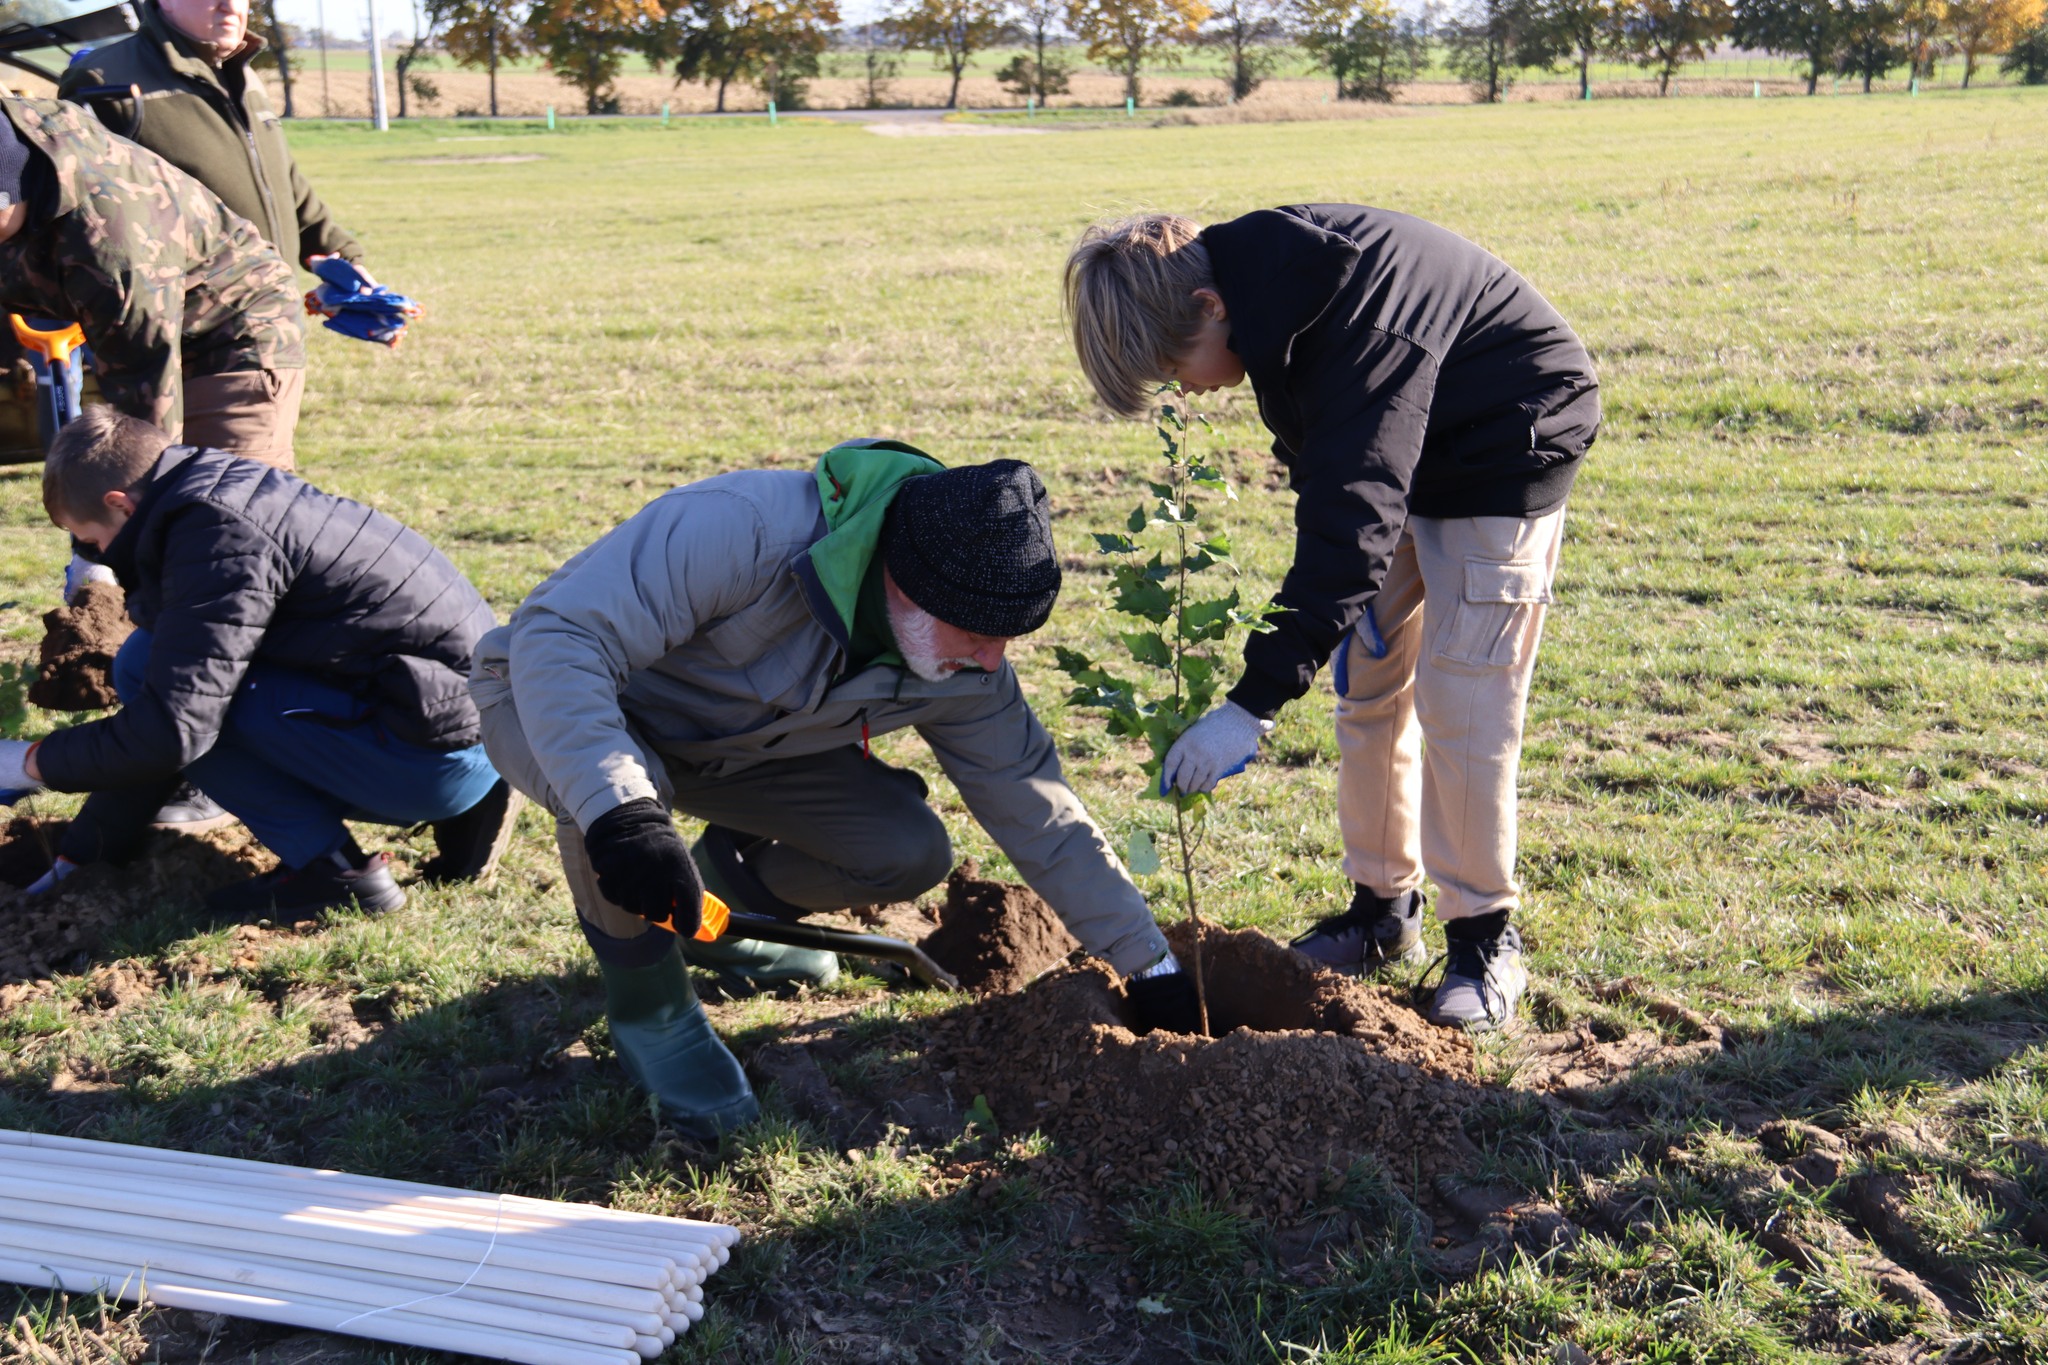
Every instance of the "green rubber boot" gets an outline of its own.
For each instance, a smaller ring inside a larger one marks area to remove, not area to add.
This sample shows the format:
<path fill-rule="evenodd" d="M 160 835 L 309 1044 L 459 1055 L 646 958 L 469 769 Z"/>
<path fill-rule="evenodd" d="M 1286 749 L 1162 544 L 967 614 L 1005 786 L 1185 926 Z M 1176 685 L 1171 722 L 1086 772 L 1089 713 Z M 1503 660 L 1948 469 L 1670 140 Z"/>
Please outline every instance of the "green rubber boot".
<path fill-rule="evenodd" d="M 756 1119 L 761 1111 L 739 1064 L 712 1029 L 692 987 L 684 961 L 672 943 L 649 965 L 628 966 L 607 960 L 601 950 L 598 958 L 605 989 L 611 1036 L 623 1067 L 635 1082 L 658 1098 L 663 1118 L 685 1136 L 708 1141 Z"/>
<path fill-rule="evenodd" d="M 683 957 L 691 964 L 715 972 L 727 987 L 739 991 L 784 985 L 826 986 L 838 978 L 840 965 L 834 953 L 742 938 L 723 937 L 708 943 L 693 939 L 682 940 Z M 692 846 L 692 855 L 706 888 L 736 911 L 765 915 L 766 910 L 755 906 L 744 888 L 733 886 L 733 879 L 722 875 L 716 859 L 706 854 L 702 837 Z"/>

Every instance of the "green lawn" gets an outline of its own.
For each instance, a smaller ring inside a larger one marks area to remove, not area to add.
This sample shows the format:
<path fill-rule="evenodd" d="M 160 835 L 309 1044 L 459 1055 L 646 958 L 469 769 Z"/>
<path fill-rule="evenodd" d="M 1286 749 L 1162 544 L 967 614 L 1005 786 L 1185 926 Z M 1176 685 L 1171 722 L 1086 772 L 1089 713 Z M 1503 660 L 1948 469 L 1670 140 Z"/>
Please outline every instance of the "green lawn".
<path fill-rule="evenodd" d="M 1991 90 L 1910 100 L 1625 102 L 1444 109 L 1376 121 L 894 140 L 831 124 L 469 125 L 294 130 L 305 172 L 366 243 L 371 270 L 429 307 L 398 354 L 316 333 L 299 458 L 315 482 L 390 510 L 445 546 L 503 613 L 559 561 L 665 487 L 728 468 L 800 462 L 841 437 L 889 434 L 955 462 L 1018 455 L 1046 472 L 1074 568 L 1060 612 L 1017 658 L 1084 796 L 1119 837 L 1162 816 L 1137 798 L 1137 755 L 1061 707 L 1052 644 L 1106 648 L 1110 624 L 1086 533 L 1122 518 L 1156 441 L 1094 410 L 1061 333 L 1056 274 L 1074 233 L 1098 214 L 1151 205 L 1211 218 L 1304 198 L 1376 202 L 1446 223 L 1514 263 L 1575 322 L 1601 367 L 1608 422 L 1579 485 L 1528 728 L 1523 831 L 1533 1030 L 1483 1050 L 1501 1098 L 1472 1119 L 1486 1176 L 1554 1203 L 1585 1235 L 1449 1275 L 1402 1210 L 1348 1208 L 1304 1275 L 1298 1232 L 1164 1196 L 1115 1210 L 1101 1239 L 1070 1247 L 1041 1200 L 978 1201 L 943 1173 L 956 1152 L 908 1144 L 847 1156 L 809 1127 L 771 1117 L 714 1170 L 683 1163 L 611 1066 L 510 1109 L 477 1096 L 585 1032 L 605 1056 L 593 984 L 541 822 L 531 818 L 497 891 L 421 893 L 398 915 L 242 947 L 136 877 L 137 919 L 120 943 L 163 987 L 118 1008 L 81 974 L 0 1014 L 0 1123 L 686 1210 L 743 1222 L 752 1238 L 675 1361 L 861 1360 L 816 1319 L 865 1315 L 906 1360 L 1495 1361 L 1727 1362 L 2048 1360 L 2048 191 L 2048 92 Z M 1286 934 L 1341 904 L 1329 706 L 1316 696 L 1286 711 L 1266 763 L 1226 786 L 1214 822 L 1204 905 L 1225 922 Z M 31 649 L 65 554 L 27 471 L 0 472 L 0 628 L 15 653 Z M 1286 568 L 1290 514 L 1246 393 L 1216 406 L 1217 441 L 1246 494 L 1229 518 L 1255 591 Z M 1064 1269 L 1131 1290 L 1076 1317 L 1068 1353 L 1016 1345 L 1013 1304 Z M 1561 1101 L 1538 1096 L 1547 1043 L 1577 1035 L 1589 1046 L 1647 1039 L 1647 1059 Z M 832 999 L 886 1064 L 932 1001 L 857 984 Z M 751 1047 L 817 1007 L 770 1000 L 720 1008 L 719 1023 Z M 933 775 L 960 849 L 1003 867 Z M 353 1051 L 330 1048 L 337 999 L 369 1032 Z"/>

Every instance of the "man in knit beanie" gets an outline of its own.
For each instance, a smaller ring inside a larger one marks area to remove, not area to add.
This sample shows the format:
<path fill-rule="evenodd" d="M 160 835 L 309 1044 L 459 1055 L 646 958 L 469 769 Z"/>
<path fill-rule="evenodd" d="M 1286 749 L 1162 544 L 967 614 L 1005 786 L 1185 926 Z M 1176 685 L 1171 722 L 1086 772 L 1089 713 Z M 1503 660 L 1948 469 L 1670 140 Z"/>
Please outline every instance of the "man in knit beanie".
<path fill-rule="evenodd" d="M 860 440 L 829 449 L 812 469 L 733 472 L 670 491 L 568 561 L 480 644 L 471 686 L 497 771 L 555 816 L 566 881 L 605 980 L 612 1037 L 625 1067 L 682 1130 L 709 1138 L 756 1114 L 747 1080 L 697 1008 L 686 961 L 750 983 L 827 983 L 838 970 L 831 956 L 746 941 L 691 942 L 707 888 L 740 911 L 783 917 L 914 899 L 940 882 L 954 864 L 951 842 L 918 774 L 875 757 L 873 737 L 914 728 L 980 825 L 1086 949 L 1123 975 L 1139 1028 L 1194 1029 L 1193 991 L 1107 838 L 1063 779 L 1054 744 L 1025 701 L 1005 649 L 1047 621 L 1061 584 L 1045 489 L 1029 465 L 1009 460 L 950 469 L 905 444 Z M 677 831 L 674 812 L 704 823 L 694 847 Z"/>

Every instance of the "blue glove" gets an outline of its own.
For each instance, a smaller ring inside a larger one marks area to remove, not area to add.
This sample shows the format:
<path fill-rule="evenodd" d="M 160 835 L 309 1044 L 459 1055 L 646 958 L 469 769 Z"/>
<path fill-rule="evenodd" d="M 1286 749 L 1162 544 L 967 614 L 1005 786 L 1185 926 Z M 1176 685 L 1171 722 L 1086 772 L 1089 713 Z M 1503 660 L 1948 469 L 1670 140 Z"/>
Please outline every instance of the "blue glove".
<path fill-rule="evenodd" d="M 1385 659 L 1390 649 L 1378 626 L 1373 607 L 1369 602 L 1353 630 L 1372 658 Z M 1331 657 L 1334 689 L 1339 697 L 1348 696 L 1349 686 L 1348 648 L 1350 635 L 1346 634 L 1339 642 Z"/>
<path fill-rule="evenodd" d="M 1274 721 L 1257 718 L 1236 704 L 1227 701 L 1199 718 L 1170 748 L 1162 765 L 1160 791 L 1163 796 L 1173 788 L 1189 795 L 1211 792 L 1222 779 L 1241 772 L 1256 754 L 1258 740 L 1274 728 Z"/>
<path fill-rule="evenodd" d="M 423 316 L 423 308 L 415 300 L 375 283 L 360 267 L 334 254 L 307 258 L 307 266 L 323 283 L 304 296 L 308 314 L 325 317 L 324 326 L 343 335 L 395 347 L 402 340 L 411 319 Z"/>
<path fill-rule="evenodd" d="M 28 775 L 26 768 L 28 756 L 34 746 L 33 742 L 17 740 L 0 740 L 0 805 L 11 805 L 44 789 L 44 784 Z"/>

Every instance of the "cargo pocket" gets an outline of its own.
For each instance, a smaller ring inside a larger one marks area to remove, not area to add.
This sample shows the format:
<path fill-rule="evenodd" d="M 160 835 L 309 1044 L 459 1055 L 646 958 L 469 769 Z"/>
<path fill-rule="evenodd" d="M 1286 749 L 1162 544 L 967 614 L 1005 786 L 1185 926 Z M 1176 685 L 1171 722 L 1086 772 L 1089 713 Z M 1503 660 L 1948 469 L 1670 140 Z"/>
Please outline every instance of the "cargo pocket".
<path fill-rule="evenodd" d="M 1529 635 L 1529 620 L 1538 606 L 1552 600 L 1547 566 L 1539 562 L 1503 562 L 1466 560 L 1464 589 L 1442 635 L 1437 653 L 1439 660 L 1476 668 L 1508 668 L 1518 663 L 1517 652 Z"/>

